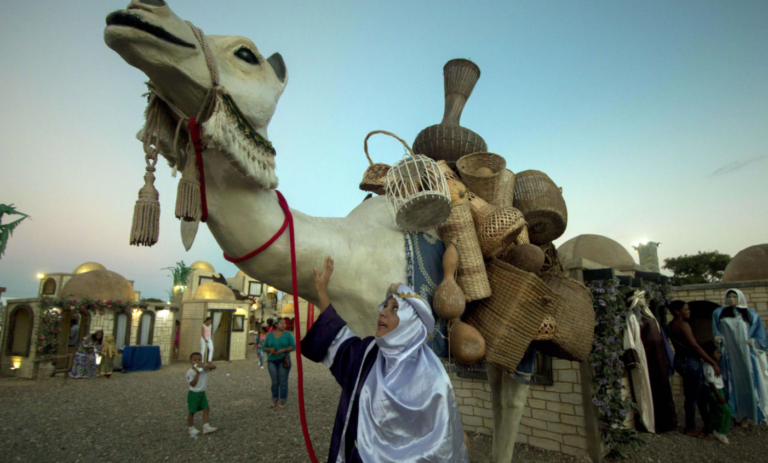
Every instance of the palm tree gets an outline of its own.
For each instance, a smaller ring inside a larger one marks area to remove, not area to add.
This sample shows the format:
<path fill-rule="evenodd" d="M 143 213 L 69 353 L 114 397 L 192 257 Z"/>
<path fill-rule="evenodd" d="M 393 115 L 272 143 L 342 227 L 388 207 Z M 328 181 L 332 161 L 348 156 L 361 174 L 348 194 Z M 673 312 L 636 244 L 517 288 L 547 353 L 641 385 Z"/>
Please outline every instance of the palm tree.
<path fill-rule="evenodd" d="M 173 278 L 173 288 L 168 292 L 169 296 L 169 300 L 176 302 L 180 299 L 181 294 L 185 290 L 188 283 L 188 278 L 191 272 L 191 267 L 186 266 L 183 261 L 181 261 L 176 263 L 175 267 L 164 268 L 163 270 L 170 270 Z"/>
<path fill-rule="evenodd" d="M 16 227 L 26 218 L 31 218 L 26 214 L 16 211 L 12 204 L 8 205 L 0 204 L 0 258 L 1 258 L 6 248 L 7 242 Z M 21 215 L 22 217 L 8 224 L 2 224 L 2 218 L 4 214 L 11 215 Z"/>

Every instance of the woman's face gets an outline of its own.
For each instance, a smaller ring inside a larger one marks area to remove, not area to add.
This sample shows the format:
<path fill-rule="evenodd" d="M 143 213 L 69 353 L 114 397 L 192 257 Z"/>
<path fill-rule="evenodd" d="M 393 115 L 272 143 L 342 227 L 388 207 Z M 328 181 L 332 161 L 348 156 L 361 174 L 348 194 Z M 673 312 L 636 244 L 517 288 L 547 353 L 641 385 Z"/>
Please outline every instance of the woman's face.
<path fill-rule="evenodd" d="M 211 319 L 207 319 L 205 322 L 206 327 L 207 326 L 211 326 L 212 322 L 212 320 Z"/>
<path fill-rule="evenodd" d="M 284 319 L 280 319 L 277 324 L 276 326 L 278 330 L 284 331 L 286 328 L 286 323 Z"/>
<path fill-rule="evenodd" d="M 103 332 L 100 331 L 96 333 L 96 339 L 101 340 L 103 340 Z"/>
<path fill-rule="evenodd" d="M 396 329 L 400 321 L 397 313 L 399 306 L 398 302 L 394 297 L 390 297 L 387 301 L 385 308 L 380 312 L 377 326 L 376 337 L 380 338 Z"/>
<path fill-rule="evenodd" d="M 691 316 L 691 312 L 688 304 L 687 305 L 686 303 L 680 311 L 680 315 L 683 320 L 688 320 Z"/>
<path fill-rule="evenodd" d="M 729 306 L 736 306 L 738 303 L 739 298 L 737 294 L 733 292 L 732 292 L 727 295 L 726 299 Z"/>

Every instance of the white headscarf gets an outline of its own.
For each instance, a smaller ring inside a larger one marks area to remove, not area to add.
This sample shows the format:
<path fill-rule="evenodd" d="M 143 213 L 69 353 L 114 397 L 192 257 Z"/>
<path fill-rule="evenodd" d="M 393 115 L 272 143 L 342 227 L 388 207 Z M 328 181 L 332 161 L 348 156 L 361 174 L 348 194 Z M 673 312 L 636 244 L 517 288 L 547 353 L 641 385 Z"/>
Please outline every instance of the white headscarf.
<path fill-rule="evenodd" d="M 468 463 L 468 455 L 463 436 L 463 430 L 451 383 L 440 360 L 426 345 L 427 333 L 433 331 L 435 322 L 429 307 L 414 291 L 404 285 L 391 285 L 384 303 L 379 306 L 379 313 L 384 309 L 389 298 L 394 297 L 399 305 L 397 312 L 399 324 L 393 331 L 375 340 L 379 348 L 378 358 L 361 391 L 358 420 L 357 447 L 362 460 L 368 463 L 450 462 Z"/>
<path fill-rule="evenodd" d="M 736 305 L 737 309 L 738 308 L 748 309 L 746 298 L 742 292 L 737 289 L 733 288 L 727 290 L 725 294 L 723 307 L 729 307 L 730 305 L 728 301 L 728 293 L 732 292 L 736 293 L 738 297 L 738 301 Z"/>

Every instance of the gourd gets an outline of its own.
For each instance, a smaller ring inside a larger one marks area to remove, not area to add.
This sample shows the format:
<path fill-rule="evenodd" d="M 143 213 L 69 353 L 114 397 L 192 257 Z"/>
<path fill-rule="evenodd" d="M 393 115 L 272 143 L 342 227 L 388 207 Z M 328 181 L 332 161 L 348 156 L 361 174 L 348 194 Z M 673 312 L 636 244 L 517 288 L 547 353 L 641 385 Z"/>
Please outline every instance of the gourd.
<path fill-rule="evenodd" d="M 468 324 L 456 320 L 450 328 L 449 340 L 451 355 L 460 363 L 467 364 L 476 362 L 483 358 L 485 354 L 485 342 L 483 337 L 478 330 Z"/>
<path fill-rule="evenodd" d="M 439 317 L 450 320 L 458 318 L 463 314 L 466 304 L 466 299 L 465 295 L 455 280 L 455 273 L 458 266 L 458 252 L 454 243 L 448 242 L 443 258 L 443 262 L 444 278 L 438 287 L 433 297 L 433 303 L 435 312 Z"/>
<path fill-rule="evenodd" d="M 544 265 L 545 257 L 543 251 L 537 246 L 530 244 L 521 244 L 515 246 L 506 253 L 502 258 L 503 261 L 512 265 L 521 270 L 532 273 L 538 273 Z"/>

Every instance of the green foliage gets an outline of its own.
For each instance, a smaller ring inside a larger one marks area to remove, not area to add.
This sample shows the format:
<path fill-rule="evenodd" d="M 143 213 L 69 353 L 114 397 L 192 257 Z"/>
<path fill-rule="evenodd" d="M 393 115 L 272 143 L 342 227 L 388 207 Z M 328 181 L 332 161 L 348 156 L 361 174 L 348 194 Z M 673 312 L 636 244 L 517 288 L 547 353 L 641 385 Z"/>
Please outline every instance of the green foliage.
<path fill-rule="evenodd" d="M 722 279 L 723 273 L 731 258 L 730 255 L 719 253 L 718 251 L 708 252 L 703 252 L 699 251 L 696 255 L 685 255 L 674 258 L 664 259 L 664 264 L 662 268 L 671 270 L 680 284 L 703 284 L 717 282 Z"/>
<path fill-rule="evenodd" d="M 26 218 L 31 218 L 26 214 L 16 211 L 12 204 L 8 205 L 0 204 L 0 258 L 1 258 L 6 248 L 9 237 L 11 236 L 15 228 Z M 22 217 L 8 224 L 2 224 L 2 217 L 7 214 L 8 215 L 21 215 Z"/>
<path fill-rule="evenodd" d="M 146 308 L 146 304 L 118 301 L 105 301 L 86 298 L 79 301 L 74 299 L 61 298 L 57 299 L 49 298 L 44 298 L 40 301 L 41 319 L 36 340 L 36 362 L 51 361 L 57 355 L 60 344 L 58 337 L 62 318 L 65 312 L 73 312 L 77 310 L 89 311 L 95 314 L 102 314 L 110 313 L 117 314 L 121 313 L 130 314 L 133 308 Z"/>
<path fill-rule="evenodd" d="M 592 402 L 599 412 L 599 426 L 603 440 L 610 450 L 609 456 L 626 457 L 629 450 L 642 443 L 635 430 L 624 426 L 627 415 L 634 407 L 630 396 L 622 397 L 622 379 L 625 373 L 625 367 L 621 358 L 623 353 L 623 338 L 627 325 L 627 308 L 624 302 L 625 297 L 621 294 L 618 279 L 591 281 L 589 288 L 594 298 L 595 324 L 593 347 L 589 357 L 593 373 L 592 381 L 594 389 Z"/>
<path fill-rule="evenodd" d="M 173 282 L 174 286 L 186 286 L 188 282 L 188 278 L 191 273 L 191 267 L 186 266 L 184 262 L 182 261 L 176 263 L 176 266 L 174 267 L 163 268 L 162 270 L 170 270 L 173 278 Z"/>

